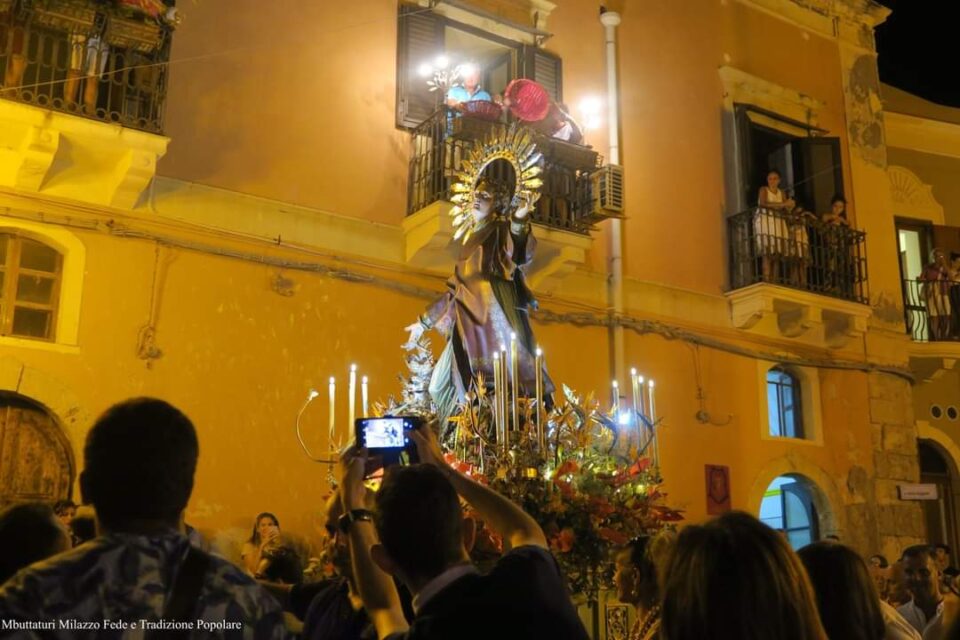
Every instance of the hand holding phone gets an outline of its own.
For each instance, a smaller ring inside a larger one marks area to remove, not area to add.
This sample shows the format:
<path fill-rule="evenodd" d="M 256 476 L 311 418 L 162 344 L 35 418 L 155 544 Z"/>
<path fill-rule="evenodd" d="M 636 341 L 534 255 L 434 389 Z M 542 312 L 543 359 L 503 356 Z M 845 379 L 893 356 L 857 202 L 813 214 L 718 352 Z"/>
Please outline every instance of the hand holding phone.
<path fill-rule="evenodd" d="M 380 468 L 400 464 L 408 465 L 419 462 L 416 446 L 410 436 L 411 432 L 420 429 L 423 423 L 422 419 L 412 416 L 400 416 L 396 417 L 366 418 L 358 419 L 354 422 L 357 448 L 366 449 L 368 453 L 367 475 Z"/>

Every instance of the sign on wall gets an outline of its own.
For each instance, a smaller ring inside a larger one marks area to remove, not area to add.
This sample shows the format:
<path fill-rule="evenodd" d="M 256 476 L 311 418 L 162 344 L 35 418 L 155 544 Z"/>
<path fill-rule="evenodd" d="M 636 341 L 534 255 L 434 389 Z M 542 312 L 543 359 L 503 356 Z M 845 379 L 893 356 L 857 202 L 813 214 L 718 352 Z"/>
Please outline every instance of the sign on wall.
<path fill-rule="evenodd" d="M 898 485 L 898 492 L 900 500 L 938 500 L 938 496 L 937 484 L 927 483 L 919 483 L 913 484 L 905 483 Z"/>

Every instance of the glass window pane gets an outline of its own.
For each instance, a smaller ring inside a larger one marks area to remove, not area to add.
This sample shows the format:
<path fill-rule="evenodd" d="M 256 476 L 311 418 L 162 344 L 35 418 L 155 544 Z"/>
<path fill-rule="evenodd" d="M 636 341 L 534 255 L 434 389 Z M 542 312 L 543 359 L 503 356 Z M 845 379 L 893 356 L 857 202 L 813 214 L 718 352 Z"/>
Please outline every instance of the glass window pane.
<path fill-rule="evenodd" d="M 49 336 L 49 328 L 51 312 L 47 311 L 17 307 L 15 306 L 12 330 L 13 335 L 29 337 L 46 338 Z"/>
<path fill-rule="evenodd" d="M 17 301 L 45 304 L 51 304 L 55 279 L 29 275 L 19 275 L 18 280 L 16 294 Z"/>
<path fill-rule="evenodd" d="M 802 530 L 790 531 L 787 533 L 788 541 L 791 546 L 794 550 L 798 550 L 812 543 L 813 541 L 810 529 L 800 529 Z"/>
<path fill-rule="evenodd" d="M 810 524 L 807 506 L 799 496 L 791 492 L 784 492 L 784 502 L 786 527 L 791 529 L 796 528 L 809 527 Z"/>
<path fill-rule="evenodd" d="M 775 436 L 781 436 L 783 435 L 780 417 L 780 400 L 779 387 L 775 384 L 768 384 L 767 389 L 768 416 L 769 430 L 770 435 Z"/>
<path fill-rule="evenodd" d="M 40 243 L 26 238 L 21 238 L 21 245 L 20 266 L 21 268 L 38 270 L 53 273 L 57 271 L 57 264 L 58 252 L 52 248 Z"/>

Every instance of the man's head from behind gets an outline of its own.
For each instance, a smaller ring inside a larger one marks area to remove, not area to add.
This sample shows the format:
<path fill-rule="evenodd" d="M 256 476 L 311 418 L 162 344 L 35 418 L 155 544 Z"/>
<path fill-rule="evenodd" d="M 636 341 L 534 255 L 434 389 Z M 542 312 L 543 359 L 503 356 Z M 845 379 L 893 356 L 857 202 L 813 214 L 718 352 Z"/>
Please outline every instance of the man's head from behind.
<path fill-rule="evenodd" d="M 457 494 L 453 486 L 440 470 L 426 464 L 389 468 L 375 500 L 375 523 L 380 542 L 372 551 L 374 559 L 386 571 L 397 576 L 414 592 L 451 566 L 470 560 L 466 548 L 470 546 L 473 533 L 472 521 L 465 521 Z"/>
<path fill-rule="evenodd" d="M 100 416 L 88 434 L 84 450 L 85 466 L 80 479 L 84 499 L 94 505 L 99 522 L 108 530 L 122 530 L 174 528 L 190 497 L 198 455 L 198 442 L 194 426 L 183 413 L 164 401 L 150 398 L 135 398 L 115 405 Z"/>
<path fill-rule="evenodd" d="M 6 581 L 20 569 L 70 548 L 71 542 L 67 529 L 56 517 L 50 506 L 42 503 L 28 503 L 9 507 L 0 512 L 0 583 Z"/>

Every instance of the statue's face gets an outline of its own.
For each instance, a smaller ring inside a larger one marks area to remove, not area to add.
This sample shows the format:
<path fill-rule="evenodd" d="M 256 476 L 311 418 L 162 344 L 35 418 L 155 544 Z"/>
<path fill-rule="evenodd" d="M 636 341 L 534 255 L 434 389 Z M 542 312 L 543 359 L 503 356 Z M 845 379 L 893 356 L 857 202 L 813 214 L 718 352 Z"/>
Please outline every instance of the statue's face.
<path fill-rule="evenodd" d="M 493 204 L 493 195 L 485 189 L 481 188 L 475 193 L 473 214 L 478 222 L 482 221 L 490 215 Z"/>

